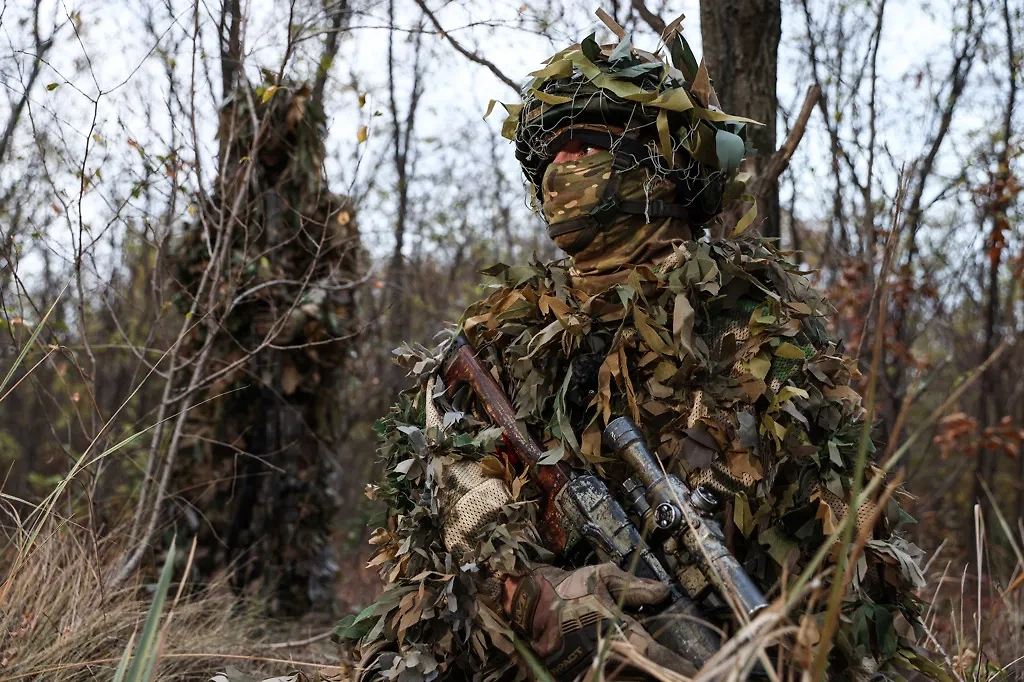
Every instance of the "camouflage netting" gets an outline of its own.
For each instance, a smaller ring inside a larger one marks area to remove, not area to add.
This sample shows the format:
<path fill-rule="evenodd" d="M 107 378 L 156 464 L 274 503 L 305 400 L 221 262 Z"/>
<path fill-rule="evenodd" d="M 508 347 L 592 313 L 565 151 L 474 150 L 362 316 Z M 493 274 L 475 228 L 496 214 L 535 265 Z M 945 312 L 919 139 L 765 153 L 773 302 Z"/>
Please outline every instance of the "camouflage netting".
<path fill-rule="evenodd" d="M 592 293 L 575 287 L 566 262 L 490 269 L 498 283 L 490 296 L 469 309 L 458 327 L 494 366 L 526 425 L 548 450 L 548 458 L 602 474 L 614 491 L 624 476 L 621 465 L 609 460 L 599 434 L 612 417 L 628 414 L 640 425 L 668 468 L 716 488 L 729 502 L 726 522 L 736 554 L 765 593 L 777 596 L 782 575 L 800 570 L 846 514 L 864 414 L 861 398 L 850 384 L 857 370 L 828 337 L 821 323 L 826 307 L 803 276 L 768 245 L 752 239 L 725 242 L 689 241 L 661 266 L 634 268 L 623 282 Z M 487 574 L 519 571 L 531 561 L 551 561 L 527 531 L 536 512 L 533 487 L 496 455 L 497 433 L 474 403 L 439 402 L 442 428 L 426 425 L 427 388 L 452 345 L 448 340 L 436 349 L 403 348 L 399 357 L 418 383 L 378 425 L 387 476 L 373 493 L 391 507 L 388 522 L 373 537 L 378 549 L 374 562 L 387 586 L 383 595 L 354 621 L 338 627 L 340 639 L 360 642 L 364 655 L 382 647 L 399 652 L 387 671 L 398 679 L 432 679 L 452 671 L 454 679 L 495 680 L 526 676 L 503 620 L 487 596 Z M 914 590 L 922 584 L 918 550 L 899 534 L 907 517 L 894 498 L 880 512 L 844 603 L 832 666 L 836 680 L 854 674 L 865 656 L 878 657 L 886 670 L 915 668 L 941 674 L 912 649 L 921 607 Z M 503 480 L 512 494 L 498 519 L 483 526 L 474 541 L 447 550 L 439 510 L 445 467 L 464 458 L 479 461 L 488 475 Z M 799 606 L 805 632 L 820 631 L 827 599 Z M 731 621 L 721 613 L 706 614 L 728 629 Z M 879 468 L 868 466 L 869 477 L 881 475 Z"/>
<path fill-rule="evenodd" d="M 549 58 L 543 68 L 533 72 L 521 104 L 503 106 L 509 114 L 503 125 L 503 136 L 515 142 L 516 156 L 540 201 L 544 171 L 565 139 L 581 139 L 610 148 L 618 157 L 619 170 L 644 165 L 657 176 L 671 180 L 677 188 L 673 200 L 686 207 L 688 220 L 694 225 L 704 223 L 720 211 L 727 194 L 736 195 L 743 185 L 730 184 L 742 158 L 751 151 L 746 140 L 746 126 L 756 121 L 722 112 L 704 61 L 698 63 L 681 30 L 681 18 L 665 31 L 665 47 L 669 58 L 634 48 L 627 33 L 617 44 L 599 45 L 593 35 Z"/>
<path fill-rule="evenodd" d="M 304 86 L 266 84 L 251 91 L 240 89 L 222 109 L 219 124 L 221 171 L 214 197 L 201 203 L 200 218 L 187 227 L 176 250 L 180 309 L 188 311 L 204 276 L 219 276 L 211 310 L 208 294 L 200 297 L 195 318 L 199 322 L 183 344 L 183 357 L 194 362 L 208 339 L 209 327 L 202 319 L 224 319 L 215 336 L 205 376 L 218 376 L 202 391 L 191 413 L 171 491 L 181 524 L 200 536 L 196 565 L 202 576 L 231 565 L 238 589 L 262 582 L 272 587 L 274 611 L 292 613 L 331 605 L 336 571 L 329 534 L 338 508 L 337 464 L 343 428 L 343 384 L 356 326 L 354 292 L 365 266 L 353 206 L 346 197 L 329 192 L 323 169 L 326 114 Z M 230 248 L 219 272 L 210 268 L 211 245 L 229 234 Z"/>

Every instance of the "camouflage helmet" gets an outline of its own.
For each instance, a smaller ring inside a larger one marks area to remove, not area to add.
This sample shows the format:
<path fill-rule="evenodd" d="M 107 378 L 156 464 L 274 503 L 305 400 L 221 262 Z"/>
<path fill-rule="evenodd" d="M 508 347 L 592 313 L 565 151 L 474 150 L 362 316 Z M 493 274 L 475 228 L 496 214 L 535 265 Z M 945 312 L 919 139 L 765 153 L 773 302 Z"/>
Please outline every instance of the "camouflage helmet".
<path fill-rule="evenodd" d="M 748 150 L 744 126 L 757 121 L 722 113 L 703 60 L 699 65 L 678 28 L 679 19 L 666 29 L 668 58 L 633 48 L 629 36 L 616 25 L 609 24 L 621 37 L 617 44 L 599 45 L 593 35 L 549 58 L 543 68 L 532 73 L 521 105 L 504 105 L 509 115 L 502 130 L 505 137 L 515 142 L 516 156 L 539 201 L 544 202 L 540 192 L 541 178 L 556 153 L 570 138 L 607 148 L 615 154 L 618 171 L 642 165 L 673 182 L 678 190 L 673 202 L 652 202 L 642 207 L 625 207 L 613 197 L 603 205 L 602 211 L 635 212 L 649 215 L 683 217 L 696 226 L 708 221 L 721 210 L 726 189 Z"/>

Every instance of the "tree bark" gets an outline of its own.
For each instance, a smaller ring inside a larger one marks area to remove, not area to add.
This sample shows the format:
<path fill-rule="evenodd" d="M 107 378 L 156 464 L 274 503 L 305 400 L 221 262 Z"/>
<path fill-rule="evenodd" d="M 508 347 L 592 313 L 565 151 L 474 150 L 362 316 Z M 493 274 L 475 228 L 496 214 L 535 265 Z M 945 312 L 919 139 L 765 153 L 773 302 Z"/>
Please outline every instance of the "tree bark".
<path fill-rule="evenodd" d="M 1011 142 L 1017 87 L 1017 68 L 1013 25 L 1008 0 L 1003 0 L 1002 10 L 1007 42 L 1007 97 L 1003 115 L 1000 143 L 992 185 L 992 197 L 987 211 L 993 227 L 984 244 L 989 267 L 988 273 L 984 344 L 982 354 L 983 359 L 991 355 L 999 341 L 1000 279 L 1001 255 L 1006 243 L 1005 234 L 1013 230 L 1007 216 L 1012 200 L 1010 159 L 1013 149 Z M 999 368 L 989 367 L 983 375 L 979 387 L 979 427 L 994 426 L 1000 421 L 998 395 L 1006 395 L 1001 389 Z M 979 451 L 976 462 L 973 501 L 979 503 L 985 511 L 989 505 L 983 494 L 982 483 L 987 482 L 993 487 L 1000 452 L 991 450 L 986 442 Z M 1018 512 L 1024 504 L 1019 487 L 1016 505 Z"/>
<path fill-rule="evenodd" d="M 219 28 L 221 47 L 222 96 L 226 99 L 232 94 L 239 79 L 242 61 L 241 27 L 242 19 L 241 4 L 240 0 L 224 0 L 221 9 Z"/>
<path fill-rule="evenodd" d="M 706 0 L 699 4 L 704 57 L 724 111 L 746 116 L 762 122 L 764 126 L 749 126 L 748 133 L 757 151 L 752 170 L 755 176 L 761 173 L 776 150 L 777 106 L 776 90 L 778 51 L 781 34 L 781 0 Z M 758 211 L 762 220 L 761 233 L 767 237 L 780 237 L 780 216 L 777 183 L 759 202 Z"/>

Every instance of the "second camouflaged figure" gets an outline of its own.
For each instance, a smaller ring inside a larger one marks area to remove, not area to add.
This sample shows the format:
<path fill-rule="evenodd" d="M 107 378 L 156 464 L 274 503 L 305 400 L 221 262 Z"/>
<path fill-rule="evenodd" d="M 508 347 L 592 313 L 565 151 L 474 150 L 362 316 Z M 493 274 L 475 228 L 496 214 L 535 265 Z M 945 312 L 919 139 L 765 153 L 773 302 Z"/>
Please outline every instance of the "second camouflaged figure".
<path fill-rule="evenodd" d="M 390 507 L 389 523 L 375 532 L 375 565 L 387 585 L 379 599 L 338 633 L 356 648 L 365 680 L 509 680 L 530 678 L 541 665 L 557 680 L 576 679 L 593 666 L 602 633 L 613 639 L 610 676 L 626 661 L 632 675 L 658 666 L 691 676 L 695 663 L 660 645 L 632 614 L 657 607 L 669 596 L 666 584 L 635 578 L 614 564 L 572 565 L 553 556 L 537 539 L 537 490 L 508 456 L 502 436 L 471 396 L 451 393 L 441 378 L 458 333 L 474 345 L 514 404 L 518 420 L 546 449 L 545 459 L 599 475 L 617 495 L 628 474 L 602 443 L 602 431 L 613 418 L 626 415 L 639 425 L 665 469 L 712 492 L 726 504 L 721 517 L 728 545 L 759 588 L 774 599 L 785 577 L 799 574 L 847 514 L 864 414 L 861 397 L 850 385 L 858 370 L 823 330 L 827 305 L 799 271 L 755 237 L 710 241 L 702 228 L 736 189 L 734 175 L 745 152 L 743 119 L 721 112 L 703 62 L 698 64 L 677 29 L 666 40 L 670 60 L 632 48 L 628 39 L 602 47 L 591 37 L 551 57 L 526 88 L 522 105 L 510 106 L 505 130 L 542 209 L 551 237 L 569 260 L 489 269 L 495 283 L 492 294 L 469 308 L 449 341 L 434 349 L 405 347 L 399 356 L 417 383 L 378 425 L 387 472 L 374 494 Z M 863 505 L 856 521 L 869 537 L 848 590 L 831 660 L 833 679 L 866 679 L 879 670 L 892 677 L 913 669 L 939 674 L 912 644 L 919 618 L 920 552 L 898 533 L 904 514 L 894 498 L 882 507 Z M 793 613 L 803 641 L 812 643 L 823 625 L 829 580 Z M 709 599 L 700 605 L 703 617 L 729 634 L 738 627 L 729 610 Z M 788 653 L 800 667 L 807 647 Z M 869 478 L 883 474 L 869 465 Z"/>
<path fill-rule="evenodd" d="M 178 452 L 170 490 L 178 532 L 197 535 L 196 574 L 201 584 L 221 570 L 230 570 L 235 590 L 262 589 L 272 614 L 298 615 L 312 611 L 333 613 L 337 572 L 334 529 L 340 505 L 338 475 L 345 403 L 343 393 L 356 317 L 353 283 L 366 266 L 351 200 L 329 191 L 323 167 L 327 115 L 308 87 L 299 84 L 266 82 L 258 90 L 244 84 L 221 110 L 219 133 L 221 168 L 213 193 L 199 205 L 196 220 L 186 228 L 176 252 L 179 309 L 197 319 L 182 342 L 183 383 L 190 380 L 195 362 L 208 358 Z M 214 296 L 206 288 L 219 272 Z"/>

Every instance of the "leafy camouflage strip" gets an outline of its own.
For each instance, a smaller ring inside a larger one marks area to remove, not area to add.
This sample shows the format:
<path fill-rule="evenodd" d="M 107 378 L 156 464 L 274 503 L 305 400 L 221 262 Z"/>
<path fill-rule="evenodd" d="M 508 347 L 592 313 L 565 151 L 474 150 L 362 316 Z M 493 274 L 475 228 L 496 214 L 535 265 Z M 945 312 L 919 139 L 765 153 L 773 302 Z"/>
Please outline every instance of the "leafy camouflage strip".
<path fill-rule="evenodd" d="M 767 245 L 746 240 L 730 242 L 688 242 L 679 251 L 672 267 L 637 267 L 621 283 L 593 294 L 576 287 L 565 263 L 494 267 L 488 271 L 498 282 L 491 296 L 468 309 L 460 327 L 497 368 L 524 422 L 547 444 L 549 461 L 563 460 L 602 474 L 614 489 L 627 473 L 602 450 L 601 430 L 610 418 L 624 413 L 640 424 L 668 467 L 695 480 L 711 469 L 728 492 L 734 550 L 764 591 L 776 588 L 783 573 L 800 570 L 845 513 L 863 416 L 860 395 L 849 385 L 857 370 L 829 339 L 821 323 L 826 304 L 816 296 L 805 278 Z M 495 433 L 473 416 L 471 406 L 457 402 L 443 418 L 450 428 L 443 434 L 424 434 L 422 392 L 412 392 L 379 425 L 388 477 L 375 493 L 392 507 L 388 525 L 376 533 L 377 565 L 388 586 L 380 600 L 338 634 L 370 643 L 386 640 L 399 652 L 394 665 L 433 671 L 458 669 L 474 679 L 495 679 L 514 664 L 492 607 L 474 597 L 475 579 L 489 565 L 516 571 L 534 548 L 521 540 L 533 511 L 529 488 L 494 456 Z M 835 651 L 835 670 L 851 669 L 867 655 L 893 666 L 916 667 L 938 674 L 910 649 L 919 617 L 920 551 L 900 536 L 899 527 L 910 519 L 892 498 L 881 512 L 849 589 Z M 454 557 L 442 545 L 434 491 L 441 462 L 471 456 L 508 485 L 515 501 L 501 509 L 506 522 L 487 525 L 469 554 Z M 422 383 L 436 372 L 442 349 L 404 348 L 399 358 Z M 821 627 L 825 600 L 819 600 L 800 621 L 812 635 Z"/>

